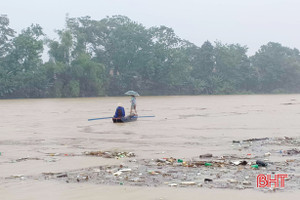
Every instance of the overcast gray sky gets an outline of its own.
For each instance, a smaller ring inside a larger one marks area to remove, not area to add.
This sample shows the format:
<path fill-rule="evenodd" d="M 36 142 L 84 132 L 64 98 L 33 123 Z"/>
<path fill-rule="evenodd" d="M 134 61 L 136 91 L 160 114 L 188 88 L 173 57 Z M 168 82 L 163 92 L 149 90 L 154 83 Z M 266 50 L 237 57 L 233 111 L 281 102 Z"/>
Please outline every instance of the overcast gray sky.
<path fill-rule="evenodd" d="M 0 0 L 0 14 L 7 14 L 12 28 L 18 31 L 27 27 L 34 23 L 40 24 L 44 28 L 44 32 L 51 38 L 57 37 L 53 30 L 63 28 L 65 20 L 66 12 L 71 17 L 91 16 L 92 19 L 99 20 L 107 16 L 118 15 L 124 15 L 128 17 L 132 20 L 140 23 L 147 27 L 163 25 L 173 28 L 175 32 L 180 38 L 188 40 L 199 46 L 206 40 L 213 42 L 218 40 L 224 43 L 238 43 L 249 46 L 249 54 L 251 55 L 258 50 L 260 46 L 270 41 L 277 42 L 289 47 L 300 49 L 300 0 Z"/>

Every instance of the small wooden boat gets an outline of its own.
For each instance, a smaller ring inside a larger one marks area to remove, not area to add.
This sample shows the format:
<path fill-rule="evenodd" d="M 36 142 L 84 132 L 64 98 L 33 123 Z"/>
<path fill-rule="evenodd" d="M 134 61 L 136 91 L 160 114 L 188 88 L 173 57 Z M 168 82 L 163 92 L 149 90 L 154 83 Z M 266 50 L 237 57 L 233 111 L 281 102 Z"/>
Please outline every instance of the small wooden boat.
<path fill-rule="evenodd" d="M 124 123 L 134 121 L 136 121 L 138 117 L 137 115 L 129 115 L 124 117 L 118 118 L 112 118 L 112 121 L 115 123 Z"/>

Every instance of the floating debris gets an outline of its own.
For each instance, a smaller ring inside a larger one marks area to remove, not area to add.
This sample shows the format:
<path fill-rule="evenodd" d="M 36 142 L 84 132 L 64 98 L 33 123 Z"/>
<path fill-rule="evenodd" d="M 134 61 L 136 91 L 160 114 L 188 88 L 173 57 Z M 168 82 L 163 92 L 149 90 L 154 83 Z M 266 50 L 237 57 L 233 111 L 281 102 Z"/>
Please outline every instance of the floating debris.
<path fill-rule="evenodd" d="M 251 165 L 252 168 L 257 169 L 258 169 L 259 166 L 257 164 L 255 165 Z"/>
<path fill-rule="evenodd" d="M 208 154 L 204 154 L 199 156 L 201 158 L 209 158 L 213 157 L 213 155 L 209 153 Z"/>
<path fill-rule="evenodd" d="M 171 183 L 169 184 L 168 185 L 168 186 L 173 187 L 177 187 L 179 185 L 175 183 Z"/>
<path fill-rule="evenodd" d="M 25 161 L 30 160 L 42 160 L 39 158 L 35 158 L 27 157 L 23 157 L 25 158 L 21 158 L 14 160 L 17 162 Z"/>
<path fill-rule="evenodd" d="M 249 181 L 243 181 L 242 184 L 245 185 L 251 185 L 251 182 Z"/>
<path fill-rule="evenodd" d="M 55 177 L 60 178 L 68 177 L 67 173 L 63 173 L 61 174 L 60 174 Z"/>
<path fill-rule="evenodd" d="M 240 165 L 247 165 L 247 161 L 243 161 L 240 160 L 236 161 L 230 161 L 231 163 L 237 166 Z"/>
<path fill-rule="evenodd" d="M 271 154 L 272 153 L 268 152 L 263 155 L 265 156 L 270 156 Z"/>
<path fill-rule="evenodd" d="M 237 183 L 239 182 L 235 179 L 229 179 L 228 182 L 231 183 Z"/>
<path fill-rule="evenodd" d="M 107 158 L 118 158 L 131 157 L 135 157 L 135 154 L 131 152 L 119 152 L 103 151 L 93 151 L 91 152 L 85 152 L 85 155 L 94 156 L 102 157 Z"/>
<path fill-rule="evenodd" d="M 290 149 L 292 150 L 287 150 L 286 153 L 287 155 L 291 155 L 300 154 L 300 150 L 296 149 Z"/>
<path fill-rule="evenodd" d="M 299 189 L 299 172 L 300 162 L 299 158 L 300 150 L 296 149 L 285 150 L 285 146 L 281 145 L 277 147 L 278 141 L 282 144 L 295 145 L 298 141 L 294 138 L 281 137 L 279 138 L 255 138 L 241 141 L 241 145 L 247 141 L 251 148 L 237 154 L 230 154 L 217 156 L 213 156 L 209 153 L 189 158 L 161 157 L 163 158 L 143 159 L 125 159 L 117 165 L 94 166 L 89 168 L 80 169 L 55 173 L 43 173 L 34 177 L 26 176 L 27 178 L 46 180 L 50 179 L 60 181 L 66 183 L 86 182 L 98 184 L 136 186 L 151 186 L 156 187 L 162 185 L 166 185 L 170 187 L 194 187 L 217 188 L 244 189 L 255 188 L 257 175 L 262 174 L 286 173 L 289 177 L 285 190 L 294 189 Z M 81 156 L 91 156 L 107 158 L 117 158 L 134 157 L 135 153 L 129 152 L 95 151 L 82 153 Z M 46 159 L 58 159 L 54 156 L 65 156 L 65 154 L 59 154 L 55 153 Z M 289 159 L 273 159 L 277 157 L 288 156 Z M 17 178 L 24 179 L 25 176 L 11 176 L 10 178 Z M 272 145 L 272 148 L 265 149 L 265 145 Z M 81 155 L 77 154 L 67 153 L 68 156 L 73 155 Z"/>
<path fill-rule="evenodd" d="M 256 164 L 259 166 L 266 167 L 268 164 L 262 161 L 258 160 L 257 159 Z"/>
<path fill-rule="evenodd" d="M 260 141 L 269 140 L 269 138 L 267 137 L 263 138 L 253 138 L 245 140 L 242 141 L 244 142 L 251 142 Z"/>
<path fill-rule="evenodd" d="M 190 181 L 187 181 L 179 183 L 182 185 L 188 185 L 186 186 L 192 185 L 196 185 L 196 182 Z"/>

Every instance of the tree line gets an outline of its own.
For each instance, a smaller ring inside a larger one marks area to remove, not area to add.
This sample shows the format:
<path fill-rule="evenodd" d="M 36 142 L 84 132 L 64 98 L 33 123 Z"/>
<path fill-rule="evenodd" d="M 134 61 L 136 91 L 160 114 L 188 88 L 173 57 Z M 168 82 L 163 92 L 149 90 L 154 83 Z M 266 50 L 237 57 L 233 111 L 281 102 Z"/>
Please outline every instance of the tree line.
<path fill-rule="evenodd" d="M 215 42 L 205 41 L 200 47 L 186 40 L 179 38 L 172 29 L 165 26 L 147 28 L 125 16 L 113 16 L 98 20 L 92 20 L 89 16 L 76 18 L 66 17 L 66 24 L 64 29 L 56 31 L 58 39 L 50 39 L 44 34 L 41 25 L 34 24 L 24 29 L 18 35 L 9 25 L 9 18 L 5 15 L 0 15 L 0 98 L 33 98 L 56 97 L 79 97 L 123 95 L 127 90 L 135 90 L 144 95 L 171 95 L 228 94 L 277 93 L 300 93 L 300 57 L 299 50 L 283 46 L 279 43 L 271 42 L 261 46 L 254 56 L 247 56 L 247 47 L 239 44 L 224 44 L 219 41 Z M 43 61 L 44 46 L 48 49 L 49 60 Z"/>

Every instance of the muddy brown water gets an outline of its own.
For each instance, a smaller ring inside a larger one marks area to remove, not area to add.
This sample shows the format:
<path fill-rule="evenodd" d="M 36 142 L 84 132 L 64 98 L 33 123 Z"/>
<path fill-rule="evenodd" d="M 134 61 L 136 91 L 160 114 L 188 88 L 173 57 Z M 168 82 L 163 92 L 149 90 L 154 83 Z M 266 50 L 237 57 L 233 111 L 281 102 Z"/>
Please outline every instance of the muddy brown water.
<path fill-rule="evenodd" d="M 174 193 L 184 194 L 192 198 L 201 193 L 208 197 L 214 193 L 205 189 L 191 188 L 160 188 L 116 186 L 104 186 L 90 183 L 78 184 L 64 184 L 60 182 L 20 179 L 7 179 L 7 177 L 18 176 L 32 176 L 47 172 L 59 172 L 103 165 L 118 165 L 124 161 L 120 159 L 108 159 L 96 157 L 71 157 L 67 154 L 79 154 L 86 151 L 121 151 L 134 152 L 137 159 L 155 159 L 165 157 L 173 157 L 185 159 L 197 157 L 201 154 L 210 153 L 217 156 L 225 154 L 238 154 L 255 153 L 240 150 L 232 146 L 232 140 L 243 140 L 251 138 L 272 137 L 300 137 L 300 95 L 293 94 L 289 95 L 243 95 L 221 96 L 193 96 L 137 97 L 137 109 L 140 116 L 156 115 L 154 118 L 141 118 L 134 122 L 123 124 L 113 124 L 110 119 L 90 121 L 87 119 L 112 116 L 117 104 L 121 103 L 125 106 L 126 112 L 129 112 L 130 98 L 126 97 L 85 98 L 65 99 L 37 99 L 15 100 L 0 100 L 1 119 L 0 124 L 0 199 L 45 199 L 45 195 L 56 193 L 55 199 L 96 199 L 99 194 L 99 188 L 107 199 L 141 199 L 142 195 L 144 199 L 183 199 Z M 231 191 L 238 196 L 249 193 L 259 198 L 275 197 L 269 194 L 246 191 Z M 217 196 L 230 199 L 232 193 L 216 190 Z M 66 155 L 52 162 L 47 155 L 57 153 Z M 15 161 L 21 158 L 32 158 L 19 162 Z M 280 160 L 278 156 L 273 156 L 269 159 Z M 300 194 L 297 189 L 293 195 Z"/>

